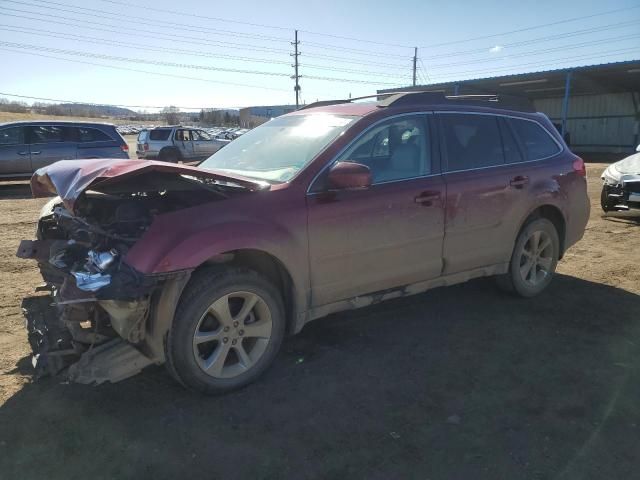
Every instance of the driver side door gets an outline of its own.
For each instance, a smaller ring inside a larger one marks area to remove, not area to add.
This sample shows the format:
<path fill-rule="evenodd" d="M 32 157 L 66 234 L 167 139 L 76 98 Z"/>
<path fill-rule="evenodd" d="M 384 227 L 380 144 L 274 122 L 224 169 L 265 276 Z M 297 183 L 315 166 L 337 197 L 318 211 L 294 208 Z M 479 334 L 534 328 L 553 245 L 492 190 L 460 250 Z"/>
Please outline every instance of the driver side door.
<path fill-rule="evenodd" d="M 192 141 L 191 130 L 185 129 L 177 129 L 174 135 L 174 144 L 180 152 L 181 156 L 183 160 L 191 160 L 196 156 L 194 148 L 194 142 Z"/>
<path fill-rule="evenodd" d="M 438 277 L 442 270 L 442 252 L 444 233 L 444 209 L 445 187 L 440 171 L 439 160 L 431 133 L 433 122 L 431 113 L 399 116 L 372 126 L 358 137 L 334 162 L 352 161 L 370 167 L 374 183 L 366 189 L 348 190 L 328 190 L 325 179 L 330 167 L 312 185 L 307 196 L 311 293 L 313 306 L 320 306 L 366 294 L 387 290 Z"/>

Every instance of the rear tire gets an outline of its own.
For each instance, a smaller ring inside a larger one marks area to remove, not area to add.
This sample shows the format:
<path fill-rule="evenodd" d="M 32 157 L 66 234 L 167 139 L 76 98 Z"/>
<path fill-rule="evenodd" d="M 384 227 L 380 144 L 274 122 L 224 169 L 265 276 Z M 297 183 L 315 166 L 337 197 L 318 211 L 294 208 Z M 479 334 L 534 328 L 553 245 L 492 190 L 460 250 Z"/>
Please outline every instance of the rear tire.
<path fill-rule="evenodd" d="M 178 152 L 173 149 L 166 149 L 161 151 L 158 157 L 159 160 L 162 161 L 170 163 L 177 163 L 180 159 Z"/>
<path fill-rule="evenodd" d="M 221 268 L 217 267 L 198 272 L 187 287 L 179 303 L 173 324 L 168 336 L 166 348 L 168 370 L 184 386 L 206 394 L 224 393 L 243 387 L 257 379 L 272 363 L 278 352 L 285 334 L 286 317 L 281 294 L 270 282 L 255 272 L 244 268 Z"/>
<path fill-rule="evenodd" d="M 553 223 L 545 218 L 539 218 L 531 221 L 524 226 L 517 237 L 509 266 L 508 273 L 497 277 L 498 286 L 503 290 L 516 295 L 527 298 L 538 295 L 549 285 L 555 273 L 560 251 L 560 244 L 557 231 Z"/>

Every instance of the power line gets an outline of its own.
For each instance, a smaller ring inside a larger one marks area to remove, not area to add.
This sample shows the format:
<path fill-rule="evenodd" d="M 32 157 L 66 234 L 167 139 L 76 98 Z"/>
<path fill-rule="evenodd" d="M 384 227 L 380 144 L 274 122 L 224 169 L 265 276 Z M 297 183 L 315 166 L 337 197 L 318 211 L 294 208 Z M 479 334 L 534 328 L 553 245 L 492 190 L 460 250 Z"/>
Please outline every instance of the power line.
<path fill-rule="evenodd" d="M 279 42 L 288 42 L 288 39 L 281 37 L 276 37 L 259 34 L 252 34 L 241 32 L 217 29 L 190 24 L 177 23 L 173 21 L 135 19 L 135 23 L 145 25 L 166 27 L 169 26 L 173 29 L 201 33 L 210 33 L 216 35 L 229 36 Z M 115 19 L 122 22 L 122 15 L 117 13 L 72 5 L 45 0 L 32 0 L 41 3 L 57 6 L 59 8 L 50 7 L 17 0 L 3 0 L 6 2 L 38 8 L 48 8 L 52 10 L 94 17 L 96 13 L 102 15 L 106 15 L 117 18 Z M 76 10 L 82 10 L 85 12 L 71 10 L 63 8 L 59 6 L 72 8 Z"/>
<path fill-rule="evenodd" d="M 582 20 L 624 11 L 640 8 L 640 4 L 639 5 L 611 10 L 599 13 L 576 17 L 558 21 L 547 23 L 499 33 L 480 36 L 464 39 L 428 45 L 419 48 L 431 48 L 462 43 L 484 39 L 491 38 L 529 31 L 546 27 Z"/>
<path fill-rule="evenodd" d="M 51 23 L 66 24 L 72 26 L 86 29 L 107 31 L 99 26 L 105 25 L 104 22 L 96 22 L 88 20 L 81 20 L 82 24 L 57 21 L 52 21 L 51 18 L 63 19 L 67 20 L 67 17 L 9 8 L 3 8 L 3 16 L 8 16 L 26 18 L 47 23 Z M 237 44 L 239 43 L 206 40 L 196 37 L 174 34 L 167 34 L 163 32 L 141 29 L 137 29 L 137 32 L 145 32 L 160 35 L 184 39 L 195 40 L 200 45 L 211 45 L 216 46 L 231 47 L 243 50 L 251 50 L 264 52 L 287 53 L 290 51 L 284 49 L 280 49 L 269 47 L 260 47 L 255 45 Z M 46 20 L 40 18 L 26 17 L 22 15 L 8 14 L 4 12 L 8 11 L 24 13 L 46 17 Z M 98 25 L 98 28 L 86 26 L 86 24 Z M 115 30 L 116 33 L 120 34 L 124 33 L 120 30 Z M 106 25 L 110 27 L 119 27 L 116 25 Z"/>
<path fill-rule="evenodd" d="M 173 21 L 135 19 L 136 25 L 142 25 L 165 28 L 169 25 L 173 30 L 200 33 L 207 33 L 222 36 L 228 36 L 251 39 L 256 39 L 277 42 L 289 42 L 289 40 L 282 37 L 274 37 L 257 34 L 249 34 L 240 32 L 216 29 L 189 24 L 185 24 L 177 23 Z M 73 6 L 57 2 L 53 2 L 48 0 L 32 0 L 34 1 L 59 6 L 68 6 L 74 10 L 67 9 L 59 7 L 55 8 L 45 5 L 44 8 L 48 8 L 57 12 L 63 12 L 93 17 L 97 14 L 111 16 L 106 20 L 116 20 L 122 23 L 122 15 L 117 13 L 83 7 Z M 318 42 L 303 42 L 307 45 L 315 45 L 329 50 L 348 51 L 358 55 L 364 55 L 374 57 L 385 58 L 389 56 L 401 57 L 401 55 L 387 54 L 382 54 L 377 51 L 358 49 L 341 46 L 326 45 Z M 29 7 L 42 8 L 43 6 L 20 0 L 4 0 L 7 2 Z M 29 12 L 39 15 L 48 15 L 47 13 Z"/>
<path fill-rule="evenodd" d="M 187 12 L 158 8 L 157 6 L 143 5 L 127 2 L 115 0 L 97 0 L 107 3 L 133 8 L 143 9 L 147 11 L 152 10 L 156 12 L 168 13 L 174 15 L 179 15 L 202 19 L 245 25 L 256 27 L 290 31 L 292 29 L 285 27 L 261 24 L 222 18 L 223 17 L 213 17 L 200 14 L 192 14 Z"/>
<path fill-rule="evenodd" d="M 67 58 L 20 50 L 16 50 L 0 47 L 0 50 L 16 53 L 47 58 L 75 63 L 90 65 L 106 68 L 147 74 L 167 77 L 200 81 L 217 84 L 260 89 L 283 92 L 289 92 L 289 89 L 285 89 L 277 88 L 233 82 L 229 82 L 189 76 L 150 71 L 118 66 Z"/>
<path fill-rule="evenodd" d="M 160 106 L 136 105 L 112 104 L 68 100 L 28 96 L 4 92 L 0 92 L 0 95 L 11 97 L 33 100 L 47 101 L 68 104 L 84 105 L 100 107 L 116 107 L 129 108 L 152 109 L 161 109 L 166 107 L 168 105 Z M 211 107 L 188 107 L 186 106 L 170 105 L 183 110 L 200 110 L 205 109 L 210 110 L 217 108 Z M 218 108 L 218 109 L 223 110 L 222 108 Z"/>
<path fill-rule="evenodd" d="M 290 77 L 285 73 L 276 73 L 253 71 L 241 71 L 233 69 L 223 69 L 214 67 L 200 66 L 184 64 L 173 64 L 170 62 L 162 62 L 148 61 L 140 59 L 132 59 L 125 57 L 120 57 L 67 50 L 49 48 L 23 44 L 18 44 L 11 42 L 0 42 L 1 45 L 22 49 L 20 50 L 14 50 L 0 47 L 0 50 L 11 51 L 15 53 L 22 53 L 56 59 L 105 67 L 166 76 L 172 76 L 178 78 L 183 78 L 231 85 L 257 87 L 256 85 L 246 85 L 229 82 L 223 82 L 194 77 L 180 76 L 156 72 L 152 72 L 116 66 L 107 65 L 40 54 L 28 50 L 35 47 L 36 50 L 57 53 L 87 57 L 108 60 L 147 64 L 180 68 L 193 68 L 241 73 L 245 73 L 265 75 L 270 75 L 282 77 Z M 399 85 L 396 83 L 349 79 L 332 77 L 310 76 L 306 76 L 306 78 L 328 81 L 391 86 Z M 280 89 L 273 89 L 271 90 L 288 91 Z M 258 87 L 268 89 L 267 87 Z"/>
<path fill-rule="evenodd" d="M 119 46 L 130 48 L 135 47 L 136 50 L 145 50 L 165 53 L 169 52 L 200 57 L 227 59 L 248 62 L 254 62 L 272 64 L 287 65 L 291 62 L 285 61 L 269 60 L 251 57 L 241 57 L 234 55 L 212 53 L 195 50 L 190 50 L 161 47 L 155 47 L 151 45 L 136 42 L 135 46 L 130 43 L 122 42 L 95 37 L 65 33 L 26 27 L 15 27 L 11 25 L 0 24 L 0 30 L 3 30 L 40 36 L 92 43 Z"/>
<path fill-rule="evenodd" d="M 253 62 L 277 65 L 290 65 L 289 61 L 270 60 L 251 57 L 241 57 L 233 55 L 220 54 L 216 54 L 195 50 L 189 50 L 161 47 L 136 42 L 135 47 L 136 50 L 150 51 L 162 53 L 173 53 L 198 57 L 226 59 L 245 62 Z M 15 27 L 3 24 L 0 24 L 0 30 L 29 34 L 43 37 L 47 37 L 98 44 L 118 46 L 130 48 L 134 45 L 130 43 L 121 42 L 88 36 L 72 34 L 64 34 L 52 31 L 25 27 Z M 399 78 L 399 74 L 385 73 L 378 71 L 336 68 L 312 64 L 304 64 L 305 67 L 328 71 L 332 71 L 365 75 L 374 75 L 382 77 Z"/>
<path fill-rule="evenodd" d="M 543 54 L 580 48 L 591 45 L 595 45 L 640 37 L 640 34 L 633 34 L 635 35 L 630 35 L 601 39 L 593 41 L 567 45 L 541 50 L 534 50 L 525 52 L 521 52 L 514 54 L 512 53 L 508 54 L 509 58 L 517 58 L 529 56 L 533 56 Z M 444 68 L 453 66 L 495 62 L 501 60 L 501 58 L 496 57 L 494 58 L 486 58 L 466 61 L 442 64 L 431 64 L 430 69 Z"/>
<path fill-rule="evenodd" d="M 627 26 L 638 25 L 640 22 L 636 20 L 622 22 L 584 29 L 547 36 L 539 37 L 527 40 L 503 44 L 499 45 L 504 48 L 511 48 L 530 45 L 536 43 L 568 38 L 576 36 L 608 30 Z M 487 47 L 483 48 L 478 48 L 467 50 L 457 51 L 421 57 L 425 60 L 428 60 L 441 58 L 482 53 L 487 53 Z"/>
<path fill-rule="evenodd" d="M 252 70 L 235 69 L 192 64 L 184 64 L 178 63 L 117 56 L 72 50 L 60 49 L 29 44 L 0 41 L 0 45 L 13 48 L 41 51 L 51 53 L 67 55 L 79 56 L 104 60 L 142 64 L 185 69 L 208 70 L 222 72 L 285 77 L 289 77 L 289 74 L 281 72 L 271 72 Z"/>
<path fill-rule="evenodd" d="M 634 51 L 640 51 L 640 47 L 629 48 L 592 53 L 573 57 L 565 57 L 542 62 L 531 62 L 503 67 L 479 70 L 471 70 L 454 72 L 436 75 L 431 76 L 439 78 L 446 77 L 459 76 L 469 74 L 494 73 L 499 71 L 512 70 L 515 68 L 524 67 L 535 66 L 552 65 L 560 63 L 565 63 L 571 61 L 593 58 L 600 58 L 605 55 L 609 55 L 627 53 Z"/>

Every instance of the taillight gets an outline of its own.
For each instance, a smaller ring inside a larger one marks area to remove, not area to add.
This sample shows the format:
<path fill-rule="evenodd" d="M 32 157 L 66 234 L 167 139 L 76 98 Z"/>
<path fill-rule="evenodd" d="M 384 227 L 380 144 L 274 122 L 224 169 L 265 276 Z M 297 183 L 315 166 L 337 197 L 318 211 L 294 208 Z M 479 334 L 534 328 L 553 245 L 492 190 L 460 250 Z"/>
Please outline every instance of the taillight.
<path fill-rule="evenodd" d="M 582 159 L 578 157 L 573 163 L 573 170 L 581 176 L 585 178 L 587 174 L 586 171 L 586 166 L 583 160 L 584 159 Z"/>
<path fill-rule="evenodd" d="M 149 149 L 149 145 L 148 143 L 144 143 L 143 145 L 143 149 L 144 151 L 148 151 Z"/>
<path fill-rule="evenodd" d="M 121 145 L 121 150 L 126 153 L 129 151 L 129 147 L 127 143 Z"/>

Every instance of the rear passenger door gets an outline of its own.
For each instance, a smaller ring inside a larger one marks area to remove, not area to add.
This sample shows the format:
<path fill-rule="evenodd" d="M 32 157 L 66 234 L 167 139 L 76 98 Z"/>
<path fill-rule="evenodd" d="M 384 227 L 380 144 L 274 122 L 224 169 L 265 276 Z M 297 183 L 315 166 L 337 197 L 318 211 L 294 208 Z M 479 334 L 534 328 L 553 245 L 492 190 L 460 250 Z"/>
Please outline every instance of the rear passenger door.
<path fill-rule="evenodd" d="M 57 125 L 35 125 L 28 127 L 30 144 L 31 160 L 31 167 L 33 171 L 61 160 L 76 159 L 77 145 L 73 133 L 73 127 Z"/>
<path fill-rule="evenodd" d="M 14 126 L 0 129 L 0 176 L 23 175 L 28 176 L 31 171 L 31 166 L 29 150 L 29 146 L 25 139 L 25 128 L 21 126 Z"/>
<path fill-rule="evenodd" d="M 528 179 L 522 165 L 522 152 L 501 117 L 488 114 L 442 112 L 438 114 L 443 159 L 444 179 L 447 187 L 445 233 L 443 253 L 445 275 L 508 262 L 512 253 L 514 223 L 518 223 L 529 207 Z"/>

